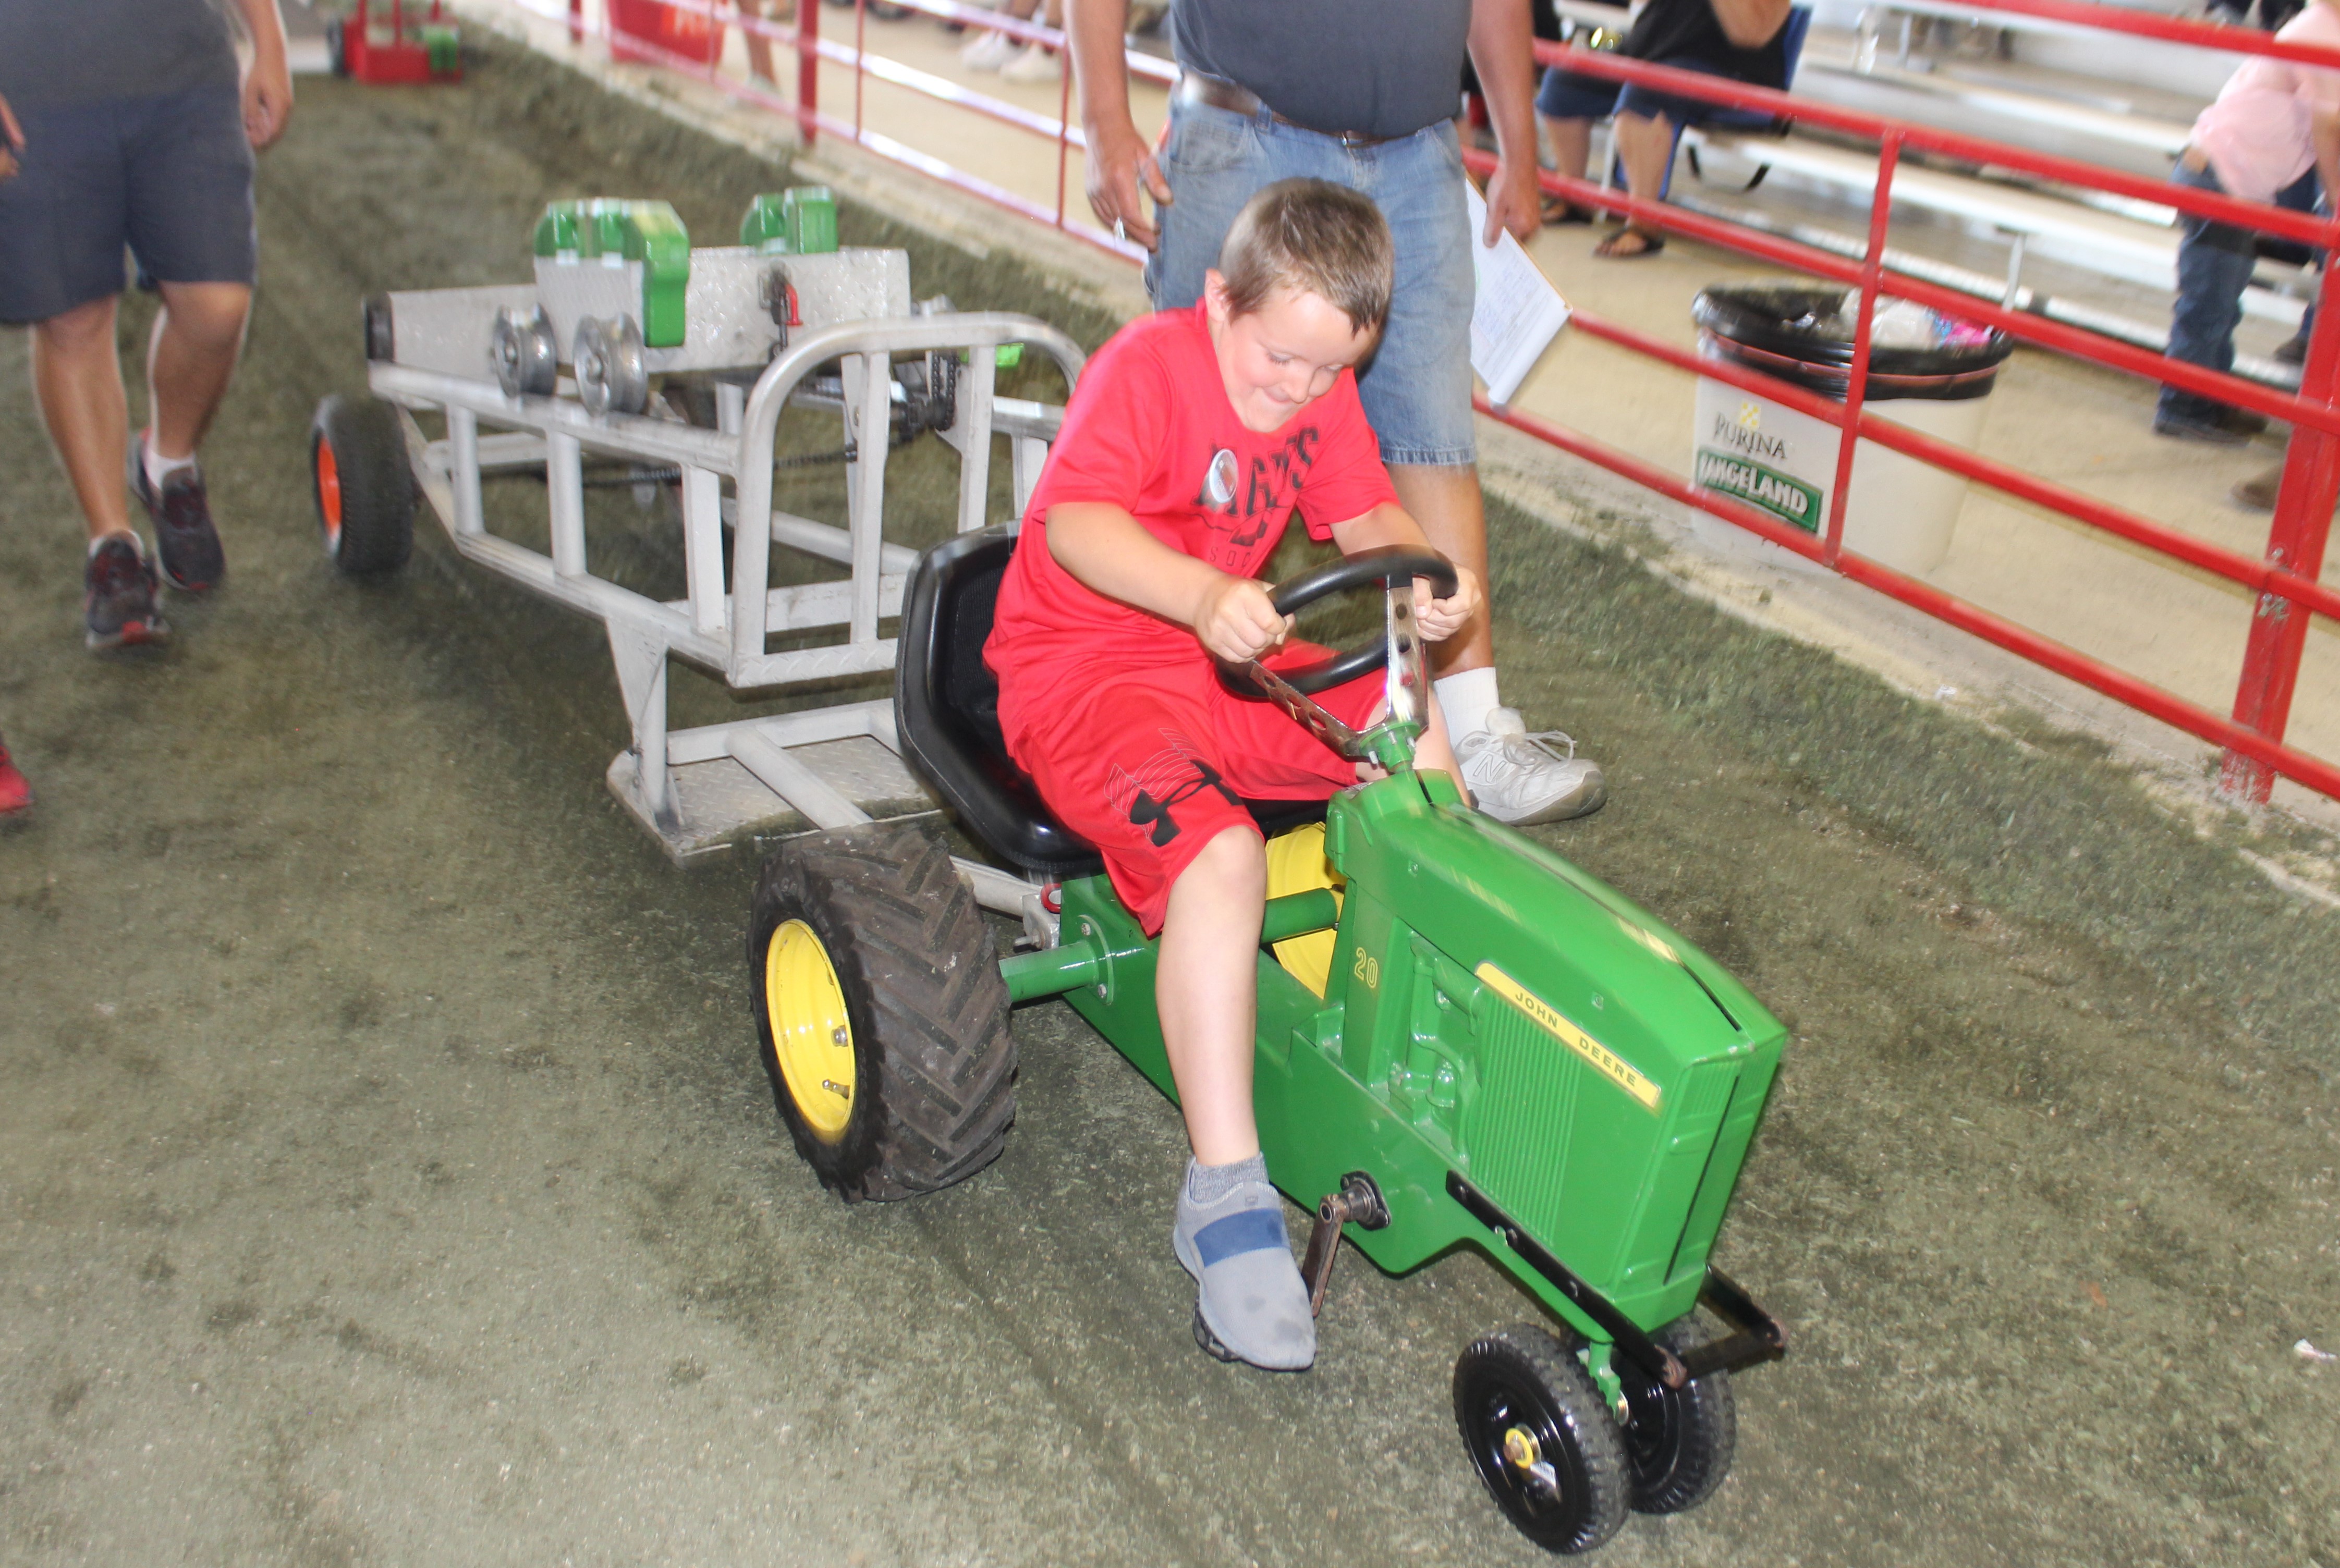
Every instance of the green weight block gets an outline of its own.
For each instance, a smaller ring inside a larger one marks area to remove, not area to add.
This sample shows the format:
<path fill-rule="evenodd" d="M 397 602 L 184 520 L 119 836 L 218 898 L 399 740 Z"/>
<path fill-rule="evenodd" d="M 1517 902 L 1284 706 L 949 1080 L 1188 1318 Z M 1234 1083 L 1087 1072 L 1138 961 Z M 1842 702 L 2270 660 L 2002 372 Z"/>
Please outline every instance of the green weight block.
<path fill-rule="evenodd" d="M 572 261 L 580 258 L 582 240 L 579 203 L 571 202 L 556 202 L 548 204 L 534 231 L 532 247 L 535 256 L 559 261 Z"/>
<path fill-rule="evenodd" d="M 690 244 L 688 232 L 672 207 L 665 202 L 636 202 L 628 203 L 624 253 L 627 260 L 642 262 L 642 301 L 641 324 L 645 346 L 654 348 L 679 347 L 686 337 L 686 294 L 689 272 Z"/>
<path fill-rule="evenodd" d="M 781 192 L 759 194 L 744 213 L 739 231 L 739 242 L 765 255 L 830 253 L 838 249 L 835 199 L 827 187 L 797 187 Z"/>
<path fill-rule="evenodd" d="M 434 76 L 452 76 L 460 74 L 461 63 L 460 31 L 451 25 L 432 24 L 423 25 L 419 32 L 425 51 L 428 71 Z"/>
<path fill-rule="evenodd" d="M 562 261 L 640 262 L 642 271 L 639 322 L 646 347 L 672 349 L 684 343 L 690 245 L 688 232 L 672 207 L 665 202 L 600 198 L 580 202 L 550 202 L 533 232 L 533 251 L 538 256 Z"/>

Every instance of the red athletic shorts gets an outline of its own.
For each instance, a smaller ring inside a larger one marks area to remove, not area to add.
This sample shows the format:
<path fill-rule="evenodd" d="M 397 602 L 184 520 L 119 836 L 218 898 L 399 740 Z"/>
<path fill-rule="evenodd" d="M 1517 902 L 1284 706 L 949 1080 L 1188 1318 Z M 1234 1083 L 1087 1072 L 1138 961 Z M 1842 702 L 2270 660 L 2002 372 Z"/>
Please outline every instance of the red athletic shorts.
<path fill-rule="evenodd" d="M 1358 781 L 1355 768 L 1272 703 L 1240 697 L 1224 688 L 1211 662 L 1199 658 L 1191 665 L 1118 672 L 1100 662 L 1050 687 L 1044 702 L 1016 702 L 1004 691 L 1001 718 L 1011 754 L 1065 825 L 1099 849 L 1116 891 L 1149 935 L 1161 930 L 1172 885 L 1195 854 L 1228 826 L 1256 827 L 1239 800 L 1321 800 Z M 1385 686 L 1379 671 L 1315 695 L 1318 704 L 1361 732 L 1382 702 Z M 1325 650 L 1296 642 L 1279 651 L 1271 665 L 1306 664 L 1324 657 Z"/>

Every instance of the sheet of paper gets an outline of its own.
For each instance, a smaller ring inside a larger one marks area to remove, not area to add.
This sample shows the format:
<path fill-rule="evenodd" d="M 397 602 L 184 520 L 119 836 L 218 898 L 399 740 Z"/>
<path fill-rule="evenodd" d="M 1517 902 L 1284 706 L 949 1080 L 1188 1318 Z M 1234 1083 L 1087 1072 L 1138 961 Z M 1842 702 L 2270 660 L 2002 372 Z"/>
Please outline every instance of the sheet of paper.
<path fill-rule="evenodd" d="M 1472 363 L 1496 404 L 1507 403 L 1568 320 L 1571 312 L 1561 294 L 1507 231 L 1492 250 L 1480 243 L 1488 213 L 1482 196 L 1466 182 L 1476 293 L 1472 329 Z"/>

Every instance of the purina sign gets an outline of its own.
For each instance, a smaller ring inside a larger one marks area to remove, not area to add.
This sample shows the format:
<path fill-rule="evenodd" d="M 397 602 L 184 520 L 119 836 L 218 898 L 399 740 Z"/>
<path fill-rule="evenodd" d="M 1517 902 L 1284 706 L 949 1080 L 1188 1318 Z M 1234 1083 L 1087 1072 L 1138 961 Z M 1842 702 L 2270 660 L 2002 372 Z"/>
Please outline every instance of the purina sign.
<path fill-rule="evenodd" d="M 1710 410 L 1707 441 L 1698 445 L 1693 480 L 1699 487 L 1739 498 L 1808 532 L 1818 534 L 1823 512 L 1823 490 L 1771 465 L 1791 462 L 1787 440 L 1762 430 L 1762 407 L 1753 400 L 1741 401 L 1735 418 L 1719 409 Z"/>

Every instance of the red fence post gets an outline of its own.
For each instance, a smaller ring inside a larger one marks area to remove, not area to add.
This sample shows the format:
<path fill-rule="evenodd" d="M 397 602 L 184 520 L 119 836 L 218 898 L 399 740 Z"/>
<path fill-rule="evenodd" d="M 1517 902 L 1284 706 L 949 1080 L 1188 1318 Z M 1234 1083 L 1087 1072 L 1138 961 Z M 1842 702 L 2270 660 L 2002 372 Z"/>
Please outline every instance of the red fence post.
<path fill-rule="evenodd" d="M 2340 478 L 2340 438 L 2300 424 L 2287 444 L 2285 469 L 2265 559 L 2270 564 L 2314 581 L 2321 575 Z M 2278 743 L 2285 735 L 2311 618 L 2308 609 L 2272 591 L 2256 597 L 2232 717 Z M 2300 387 L 2301 397 L 2330 405 L 2340 376 L 2340 293 L 2328 262 L 2319 287 L 2316 318 Z M 2226 793 L 2262 804 L 2270 797 L 2274 775 L 2266 766 L 2229 750 L 2222 759 L 2220 787 Z"/>
<path fill-rule="evenodd" d="M 583 14 L 583 0 L 569 0 L 569 35 L 572 45 L 580 44 L 585 35 Z"/>
<path fill-rule="evenodd" d="M 1839 554 L 1872 350 L 1873 320 L 1883 273 L 1893 181 L 1902 141 L 1898 133 L 1889 133 L 1881 141 L 1851 360 L 1849 373 L 1838 459 L 1821 558 L 1833 568 Z"/>
<path fill-rule="evenodd" d="M 1073 76 L 1067 33 L 1061 46 L 1060 64 L 1060 99 L 1056 143 L 1057 161 L 1056 176 L 1056 226 L 1060 231 L 1066 227 L 1066 193 L 1069 145 L 1069 114 Z"/>
<path fill-rule="evenodd" d="M 817 137 L 816 121 L 819 98 L 818 84 L 819 55 L 818 51 L 819 0 L 800 0 L 796 8 L 797 47 L 799 54 L 798 91 L 798 116 L 803 145 L 810 147 Z"/>

